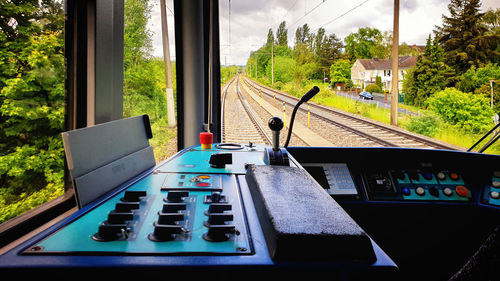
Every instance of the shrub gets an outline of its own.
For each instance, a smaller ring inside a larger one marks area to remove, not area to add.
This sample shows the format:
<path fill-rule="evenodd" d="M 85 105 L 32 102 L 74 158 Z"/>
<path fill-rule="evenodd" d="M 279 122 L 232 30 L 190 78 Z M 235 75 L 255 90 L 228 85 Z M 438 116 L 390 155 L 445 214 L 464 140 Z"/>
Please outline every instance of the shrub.
<path fill-rule="evenodd" d="M 411 117 L 410 121 L 407 128 L 411 131 L 420 134 L 427 136 L 432 137 L 438 132 L 442 122 L 440 118 L 436 114 L 430 113 L 425 113 L 415 117 Z"/>
<path fill-rule="evenodd" d="M 438 114 L 444 121 L 474 133 L 480 133 L 486 131 L 493 125 L 492 122 L 493 111 L 489 106 L 488 99 L 482 96 L 476 95 L 469 93 L 464 93 L 454 88 L 447 88 L 439 92 L 438 92 L 428 99 L 427 101 L 429 109 Z"/>
<path fill-rule="evenodd" d="M 376 84 L 373 84 L 366 86 L 365 91 L 372 93 L 374 92 L 378 93 L 382 93 L 382 89 L 377 85 Z"/>

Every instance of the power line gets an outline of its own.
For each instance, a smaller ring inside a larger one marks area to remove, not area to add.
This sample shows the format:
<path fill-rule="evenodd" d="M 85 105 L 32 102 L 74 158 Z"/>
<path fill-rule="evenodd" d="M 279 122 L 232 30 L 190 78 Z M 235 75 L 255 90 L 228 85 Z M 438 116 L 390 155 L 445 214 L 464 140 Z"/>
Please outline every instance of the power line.
<path fill-rule="evenodd" d="M 360 7 L 369 1 L 370 0 L 367 0 L 358 5 L 354 7 L 337 17 L 327 23 L 322 25 L 321 27 L 320 25 L 320 28 L 324 27 L 346 15 L 352 11 Z"/>
<path fill-rule="evenodd" d="M 328 0 L 323 0 L 322 2 L 317 5 L 309 11 L 306 13 L 301 17 L 289 26 L 289 28 L 296 24 L 298 22 L 302 19 L 308 15 L 321 5 L 325 3 Z"/>

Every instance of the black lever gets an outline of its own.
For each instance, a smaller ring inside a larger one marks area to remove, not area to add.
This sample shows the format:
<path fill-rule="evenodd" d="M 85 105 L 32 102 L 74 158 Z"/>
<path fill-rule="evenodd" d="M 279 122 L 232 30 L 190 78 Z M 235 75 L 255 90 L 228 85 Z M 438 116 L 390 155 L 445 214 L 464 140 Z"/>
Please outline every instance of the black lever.
<path fill-rule="evenodd" d="M 287 148 L 289 143 L 293 126 L 296 113 L 301 104 L 307 102 L 313 97 L 320 91 L 319 87 L 315 86 L 307 92 L 300 100 L 296 105 L 293 110 L 291 118 L 286 143 L 285 141 L 284 147 Z"/>

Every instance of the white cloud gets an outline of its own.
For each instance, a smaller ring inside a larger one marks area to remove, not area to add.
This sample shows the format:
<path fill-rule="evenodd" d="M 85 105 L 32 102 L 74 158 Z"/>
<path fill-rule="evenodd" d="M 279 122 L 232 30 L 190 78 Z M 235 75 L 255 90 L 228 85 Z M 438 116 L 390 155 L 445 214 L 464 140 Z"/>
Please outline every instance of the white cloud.
<path fill-rule="evenodd" d="M 287 22 L 289 46 L 293 44 L 295 31 L 297 27 L 307 23 L 315 33 L 319 27 L 324 27 L 327 34 L 334 33 L 343 40 L 350 32 L 355 32 L 361 27 L 373 27 L 383 31 L 392 31 L 393 27 L 394 0 L 352 0 L 348 1 L 328 0 L 256 0 L 252 1 L 242 0 L 231 0 L 231 18 L 229 22 L 229 0 L 219 0 L 219 15 L 221 54 L 221 63 L 245 65 L 250 53 L 266 42 L 268 29 L 272 28 L 275 34 L 280 22 L 284 20 Z M 400 33 L 400 42 L 423 45 L 428 37 L 433 31 L 436 25 L 442 26 L 442 14 L 448 14 L 448 8 L 449 0 L 400 0 L 400 9 L 399 25 Z M 150 22 L 150 28 L 155 34 L 153 40 L 155 51 L 154 56 L 162 56 L 161 26 L 159 6 L 159 0 L 157 0 Z M 171 12 L 167 11 L 170 44 L 172 57 L 175 54 L 174 21 Z M 483 0 L 482 10 L 486 10 L 491 7 L 500 8 L 500 0 Z M 173 5 L 172 0 L 167 0 L 167 5 L 173 12 Z"/>

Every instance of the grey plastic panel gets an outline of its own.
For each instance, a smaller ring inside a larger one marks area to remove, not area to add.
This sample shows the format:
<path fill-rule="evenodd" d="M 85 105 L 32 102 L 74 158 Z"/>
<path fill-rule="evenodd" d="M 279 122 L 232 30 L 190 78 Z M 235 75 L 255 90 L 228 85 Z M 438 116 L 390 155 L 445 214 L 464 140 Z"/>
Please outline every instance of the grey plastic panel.
<path fill-rule="evenodd" d="M 81 207 L 133 177 L 155 165 L 155 161 L 153 151 L 149 144 L 148 138 L 152 137 L 148 115 L 134 117 L 113 121 L 89 127 L 62 133 L 68 167 L 75 186 L 78 204 Z"/>
<path fill-rule="evenodd" d="M 151 167 L 155 165 L 154 155 L 152 146 L 146 148 L 124 157 L 89 173 L 74 179 L 79 205 L 84 206 L 114 188 Z"/>

